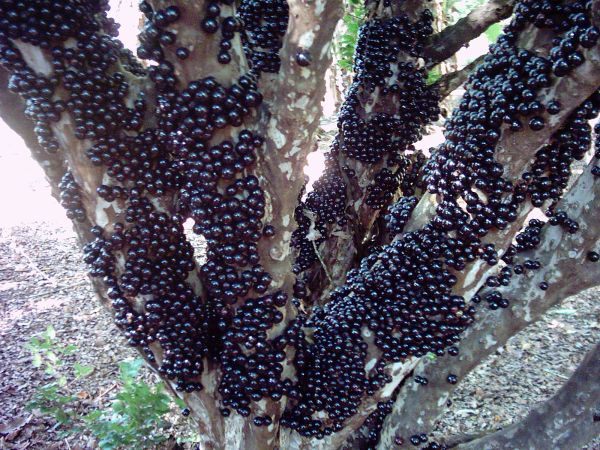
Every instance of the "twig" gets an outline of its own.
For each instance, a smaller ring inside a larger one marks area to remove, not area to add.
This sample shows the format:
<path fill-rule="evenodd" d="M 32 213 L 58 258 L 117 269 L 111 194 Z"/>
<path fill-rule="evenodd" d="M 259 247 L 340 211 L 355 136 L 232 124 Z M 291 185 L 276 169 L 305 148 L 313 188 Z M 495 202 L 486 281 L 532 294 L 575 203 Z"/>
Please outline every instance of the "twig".
<path fill-rule="evenodd" d="M 559 378 L 561 378 L 568 381 L 569 377 L 558 373 L 549 369 L 544 369 L 544 373 L 545 372 Z"/>
<path fill-rule="evenodd" d="M 472 433 L 466 433 L 452 436 L 444 440 L 445 446 L 450 449 L 455 447 L 461 444 L 467 443 L 499 431 L 501 428 L 494 430 L 485 430 L 479 431 Z"/>
<path fill-rule="evenodd" d="M 315 253 L 321 265 L 330 284 L 333 284 L 333 280 L 329 273 L 321 256 L 316 245 L 314 240 L 311 240 Z"/>
<path fill-rule="evenodd" d="M 445 74 L 436 81 L 433 86 L 437 88 L 441 99 L 446 97 L 465 83 L 469 76 L 483 61 L 486 55 L 482 55 L 461 69 Z"/>
<path fill-rule="evenodd" d="M 48 281 L 52 283 L 55 287 L 60 284 L 52 277 L 41 270 L 22 248 L 19 244 L 12 239 L 9 239 L 9 244 L 12 250 L 27 260 L 28 266 L 35 272 L 40 274 L 44 278 Z"/>
<path fill-rule="evenodd" d="M 103 392 L 98 395 L 99 396 L 94 399 L 94 403 L 98 403 L 101 399 L 103 397 L 107 394 L 112 391 L 120 385 L 118 383 L 114 383 L 111 387 L 107 389 Z"/>

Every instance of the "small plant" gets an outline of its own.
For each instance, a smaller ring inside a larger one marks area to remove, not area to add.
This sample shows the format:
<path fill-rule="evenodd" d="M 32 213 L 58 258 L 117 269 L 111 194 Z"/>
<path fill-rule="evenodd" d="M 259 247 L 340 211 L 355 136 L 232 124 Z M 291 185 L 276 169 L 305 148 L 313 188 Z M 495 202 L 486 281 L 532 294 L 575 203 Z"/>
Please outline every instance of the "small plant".
<path fill-rule="evenodd" d="M 76 362 L 72 364 L 66 363 L 63 358 L 74 353 L 78 349 L 73 345 L 63 345 L 58 342 L 55 329 L 50 325 L 44 333 L 31 339 L 28 347 L 32 354 L 34 367 L 42 369 L 53 380 L 37 388 L 26 408 L 39 411 L 42 415 L 54 419 L 62 429 L 60 433 L 64 436 L 78 434 L 91 434 L 97 441 L 99 448 L 106 450 L 125 448 L 134 448 L 138 449 L 153 448 L 168 438 L 170 425 L 165 416 L 171 411 L 171 398 L 166 394 L 163 383 L 149 384 L 139 378 L 143 360 L 139 358 L 124 361 L 119 364 L 119 380 L 121 387 L 106 409 L 96 409 L 86 414 L 78 406 L 78 397 L 68 392 L 72 382 L 92 374 L 94 368 Z M 186 406 L 180 401 L 176 403 L 181 407 Z"/>
<path fill-rule="evenodd" d="M 32 354 L 34 367 L 43 369 L 45 374 L 51 377 L 52 381 L 37 388 L 31 400 L 27 405 L 27 409 L 40 411 L 43 415 L 53 418 L 59 425 L 67 425 L 76 418 L 77 413 L 74 407 L 77 397 L 63 392 L 67 390 L 69 380 L 73 381 L 87 376 L 93 372 L 93 368 L 76 363 L 69 367 L 65 363 L 62 358 L 72 354 L 77 350 L 73 344 L 63 345 L 58 343 L 55 329 L 50 325 L 40 336 L 31 338 L 28 347 Z"/>
<path fill-rule="evenodd" d="M 354 54 L 357 42 L 359 28 L 364 21 L 366 11 L 361 0 L 347 0 L 345 3 L 346 12 L 342 19 L 345 28 L 344 32 L 340 34 L 334 43 L 334 47 L 338 61 L 338 65 L 344 70 L 348 71 L 352 70 Z"/>
<path fill-rule="evenodd" d="M 107 410 L 95 410 L 82 418 L 86 428 L 97 440 L 100 448 L 109 450 L 122 447 L 131 448 L 146 448 L 154 446 L 167 439 L 166 430 L 170 427 L 170 423 L 165 420 L 165 416 L 171 409 L 171 399 L 164 391 L 164 387 L 162 383 L 151 385 L 137 379 L 143 360 L 139 358 L 133 360 L 125 361 L 119 364 L 119 378 L 123 385 Z"/>

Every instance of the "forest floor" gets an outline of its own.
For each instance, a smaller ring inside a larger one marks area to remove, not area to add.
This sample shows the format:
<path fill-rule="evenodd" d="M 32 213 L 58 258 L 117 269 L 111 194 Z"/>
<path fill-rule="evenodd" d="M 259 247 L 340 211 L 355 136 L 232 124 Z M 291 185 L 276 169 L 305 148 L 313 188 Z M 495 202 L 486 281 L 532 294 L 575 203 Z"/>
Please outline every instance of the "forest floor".
<path fill-rule="evenodd" d="M 94 449 L 94 440 L 84 432 L 64 438 L 57 423 L 25 407 L 39 386 L 49 381 L 48 376 L 33 366 L 33 359 L 27 345 L 31 337 L 41 333 L 51 324 L 55 329 L 57 338 L 63 344 L 73 344 L 79 349 L 65 360 L 69 363 L 77 362 L 94 367 L 92 374 L 68 386 L 70 393 L 77 396 L 77 410 L 86 411 L 93 407 L 106 407 L 118 388 L 118 362 L 136 355 L 113 325 L 110 315 L 95 300 L 76 241 L 62 210 L 50 199 L 48 190 L 36 169 L 29 166 L 25 155 L 10 152 L 0 155 L 0 208 L 8 213 L 0 218 L 0 449 Z M 439 422 L 437 432 L 448 435 L 473 432 L 484 429 L 496 429 L 524 416 L 529 408 L 553 395 L 570 375 L 600 335 L 600 289 L 592 289 L 569 299 L 549 313 L 546 318 L 517 335 L 462 382 L 452 398 L 452 404 Z M 173 426 L 165 432 L 180 435 L 190 433 L 188 420 L 180 414 L 179 408 L 174 405 L 169 419 Z M 143 370 L 142 378 L 151 383 L 156 382 L 150 370 Z M 600 450 L 600 439 L 587 446 L 588 450 Z"/>

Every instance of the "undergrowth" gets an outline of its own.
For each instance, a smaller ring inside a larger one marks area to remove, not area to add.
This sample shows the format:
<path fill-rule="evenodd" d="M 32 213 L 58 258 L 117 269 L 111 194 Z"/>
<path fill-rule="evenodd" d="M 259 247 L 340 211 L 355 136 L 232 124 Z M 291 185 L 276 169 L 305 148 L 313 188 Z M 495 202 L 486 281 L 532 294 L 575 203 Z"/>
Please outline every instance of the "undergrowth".
<path fill-rule="evenodd" d="M 50 325 L 43 334 L 31 338 L 28 347 L 32 354 L 34 367 L 44 371 L 49 381 L 37 388 L 27 406 L 28 409 L 54 421 L 61 437 L 66 437 L 81 434 L 93 436 L 99 448 L 104 450 L 121 449 L 137 449 L 156 448 L 169 438 L 169 430 L 172 426 L 167 417 L 174 406 L 172 398 L 167 394 L 163 382 L 148 383 L 141 379 L 140 371 L 144 361 L 140 358 L 125 360 L 119 364 L 118 379 L 118 388 L 106 406 L 101 408 L 96 405 L 91 408 L 82 407 L 80 398 L 75 394 L 73 384 L 94 372 L 94 367 L 70 361 L 77 351 L 77 346 L 62 343 L 57 339 L 55 329 Z M 192 442 L 197 439 L 191 434 L 177 442 Z M 179 400 L 174 402 L 182 409 L 186 406 Z"/>

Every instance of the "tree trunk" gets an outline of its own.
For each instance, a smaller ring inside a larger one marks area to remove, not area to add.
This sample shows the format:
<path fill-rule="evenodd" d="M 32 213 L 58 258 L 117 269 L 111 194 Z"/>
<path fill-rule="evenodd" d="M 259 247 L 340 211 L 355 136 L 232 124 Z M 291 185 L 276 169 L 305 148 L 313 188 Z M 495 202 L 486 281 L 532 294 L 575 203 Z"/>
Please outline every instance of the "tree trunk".
<path fill-rule="evenodd" d="M 459 450 L 473 450 L 483 448 L 493 450 L 513 448 L 545 448 L 551 450 L 558 450 L 568 448 L 581 448 L 592 440 L 600 435 L 599 401 L 600 397 L 600 384 L 596 381 L 600 375 L 600 344 L 597 344 L 586 356 L 575 372 L 556 395 L 546 402 L 534 408 L 523 421 L 511 425 L 497 432 L 475 440 L 461 444 L 455 447 Z"/>
<path fill-rule="evenodd" d="M 98 2 L 55 2 L 24 11 L 7 0 L 0 10 L 0 59 L 7 72 L 0 73 L 0 114 L 26 141 L 74 223 L 99 297 L 114 314 L 116 323 L 174 394 L 184 400 L 197 423 L 203 449 L 339 449 L 348 443 L 381 402 L 395 402 L 390 419 L 377 418 L 384 431 L 378 447 L 387 448 L 439 414 L 434 403 L 410 419 L 414 401 L 437 402 L 449 391 L 439 388 L 421 396 L 405 383 L 416 370 L 435 370 L 432 379 L 453 363 L 427 364 L 423 357 L 430 350 L 441 354 L 464 335 L 464 350 L 479 360 L 488 354 L 473 343 L 495 336 L 497 346 L 571 291 L 558 281 L 574 268 L 565 256 L 567 242 L 582 251 L 599 238 L 594 226 L 591 166 L 559 206 L 581 215 L 580 233 L 557 242 L 562 231 L 546 230 L 542 247 L 531 254 L 550 267 L 509 283 L 518 299 L 513 312 L 484 312 L 475 327 L 475 309 L 467 303 L 499 269 L 485 252 L 510 252 L 513 240 L 546 191 L 553 220 L 577 232 L 572 220 L 555 210 L 573 159 L 591 145 L 591 131 L 586 122 L 600 110 L 600 50 L 594 38 L 599 1 L 577 6 L 583 11 L 575 17 L 557 9 L 542 25 L 538 16 L 515 19 L 512 31 L 473 74 L 464 101 L 449 123 L 446 140 L 426 166 L 412 147 L 425 124 L 438 118 L 438 92 L 426 84 L 426 68 L 438 63 L 511 11 L 513 2 L 495 0 L 432 37 L 431 16 L 422 0 L 366 1 L 368 16 L 358 43 L 354 79 L 340 113 L 339 133 L 328 157 L 326 174 L 304 201 L 298 202 L 304 183 L 303 169 L 319 122 L 332 36 L 342 11 L 340 0 L 208 2 L 185 0 L 149 0 L 141 3 L 146 19 L 138 53 L 147 63 L 142 65 L 112 38 L 116 30 Z M 564 29 L 550 30 L 548 23 L 562 14 L 567 32 L 580 33 L 583 22 L 588 29 L 566 70 L 555 58 Z M 206 262 L 199 264 L 182 226 L 188 218 L 207 242 Z M 530 304 L 540 296 L 531 286 L 542 278 L 557 285 L 545 304 Z M 494 108 L 503 100 L 512 107 L 503 114 L 530 122 L 520 131 Z M 523 118 L 521 92 L 547 107 L 528 106 L 537 116 Z M 592 270 L 581 275 L 581 287 L 596 279 Z M 516 83 L 515 74 L 531 83 L 530 93 Z M 474 367 L 459 358 L 456 364 L 465 373 Z M 523 66 L 541 76 L 531 81 Z M 565 153 L 558 162 L 549 149 Z M 534 412 L 535 422 L 547 426 Z"/>

